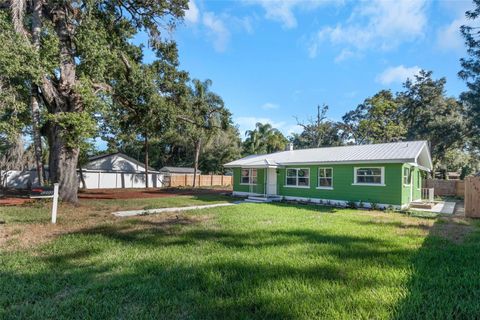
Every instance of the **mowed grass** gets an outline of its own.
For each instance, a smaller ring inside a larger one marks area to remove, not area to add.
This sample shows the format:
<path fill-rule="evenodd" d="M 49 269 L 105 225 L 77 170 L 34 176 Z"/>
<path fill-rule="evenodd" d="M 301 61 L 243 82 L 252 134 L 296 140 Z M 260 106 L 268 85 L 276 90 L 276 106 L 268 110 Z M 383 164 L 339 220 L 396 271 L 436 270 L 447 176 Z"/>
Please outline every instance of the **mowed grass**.
<path fill-rule="evenodd" d="M 0 318 L 79 319 L 122 318 L 127 319 L 416 319 L 477 318 L 480 314 L 480 238 L 478 223 L 416 218 L 393 213 L 373 212 L 287 204 L 241 204 L 234 206 L 186 212 L 167 216 L 157 215 L 107 221 L 64 233 L 47 242 L 28 249 L 4 250 L 0 255 Z M 448 233 L 455 232 L 459 237 Z"/>
<path fill-rule="evenodd" d="M 79 211 L 93 211 L 91 212 L 106 211 L 111 212 L 121 210 L 149 209 L 173 207 L 180 207 L 198 205 L 204 205 L 229 202 L 236 200 L 231 197 L 226 196 L 205 194 L 206 195 L 176 195 L 171 197 L 155 198 L 131 199 L 80 199 L 78 208 L 60 204 L 58 220 L 66 217 L 62 213 L 66 212 L 67 216 L 74 215 Z M 17 206 L 0 207 L 0 221 L 11 223 L 30 223 L 34 222 L 41 223 L 47 223 L 50 221 L 51 209 L 51 199 L 46 200 L 36 200 L 35 202 Z"/>

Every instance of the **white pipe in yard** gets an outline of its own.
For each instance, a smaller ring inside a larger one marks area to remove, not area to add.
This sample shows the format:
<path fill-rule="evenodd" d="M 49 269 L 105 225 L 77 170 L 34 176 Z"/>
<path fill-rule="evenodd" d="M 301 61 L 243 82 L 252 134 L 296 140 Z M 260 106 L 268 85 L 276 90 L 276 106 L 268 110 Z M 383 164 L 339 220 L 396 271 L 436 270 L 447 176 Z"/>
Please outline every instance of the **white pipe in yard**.
<path fill-rule="evenodd" d="M 57 215 L 58 199 L 59 184 L 58 183 L 54 183 L 54 191 L 53 198 L 52 211 L 51 220 L 52 224 L 56 224 Z"/>

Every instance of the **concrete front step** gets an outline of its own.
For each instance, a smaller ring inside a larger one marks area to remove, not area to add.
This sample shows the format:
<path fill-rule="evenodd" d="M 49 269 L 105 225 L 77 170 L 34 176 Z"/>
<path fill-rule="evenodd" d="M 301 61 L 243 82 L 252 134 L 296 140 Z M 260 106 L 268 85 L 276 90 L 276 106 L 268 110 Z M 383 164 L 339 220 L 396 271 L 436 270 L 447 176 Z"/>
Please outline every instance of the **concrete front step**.
<path fill-rule="evenodd" d="M 434 203 L 424 202 L 411 202 L 410 205 L 411 208 L 429 209 L 431 209 L 433 208 L 435 204 Z"/>

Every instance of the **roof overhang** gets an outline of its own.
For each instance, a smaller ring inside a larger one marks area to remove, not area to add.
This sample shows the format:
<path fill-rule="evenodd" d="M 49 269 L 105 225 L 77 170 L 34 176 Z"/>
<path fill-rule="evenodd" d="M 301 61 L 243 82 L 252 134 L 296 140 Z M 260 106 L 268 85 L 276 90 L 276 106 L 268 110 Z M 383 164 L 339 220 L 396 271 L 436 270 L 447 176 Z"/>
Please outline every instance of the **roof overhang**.
<path fill-rule="evenodd" d="M 225 164 L 224 167 L 227 168 L 251 168 L 255 169 L 268 168 L 277 168 L 280 166 L 271 164 L 267 165 L 252 164 L 252 165 L 247 164 L 243 165 L 237 164 Z"/>
<path fill-rule="evenodd" d="M 419 168 L 419 169 L 424 171 L 431 172 L 431 169 L 428 168 L 417 163 L 413 162 L 412 162 L 410 163 L 409 164 L 409 165 Z"/>
<path fill-rule="evenodd" d="M 417 164 L 419 167 L 423 167 L 424 169 L 425 170 L 429 172 L 433 170 L 433 164 L 431 156 L 430 149 L 427 143 L 425 142 L 423 146 L 419 151 L 416 156 L 415 160 L 413 162 Z"/>
<path fill-rule="evenodd" d="M 336 165 L 347 164 L 372 164 L 395 163 L 407 163 L 411 161 L 414 161 L 414 159 L 387 159 L 385 160 L 367 160 L 345 161 L 328 161 L 306 162 L 297 162 L 279 163 L 279 165 L 284 166 L 309 165 L 331 165 L 338 164 Z"/>

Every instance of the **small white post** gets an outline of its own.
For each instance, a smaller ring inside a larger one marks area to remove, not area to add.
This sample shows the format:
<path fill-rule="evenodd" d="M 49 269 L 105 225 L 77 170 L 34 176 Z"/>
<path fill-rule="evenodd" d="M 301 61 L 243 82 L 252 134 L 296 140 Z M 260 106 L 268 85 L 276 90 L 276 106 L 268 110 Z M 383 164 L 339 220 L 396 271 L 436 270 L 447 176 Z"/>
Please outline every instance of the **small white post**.
<path fill-rule="evenodd" d="M 58 183 L 54 183 L 54 191 L 53 198 L 52 211 L 51 222 L 54 224 L 56 224 L 57 215 L 58 197 L 59 185 Z"/>

